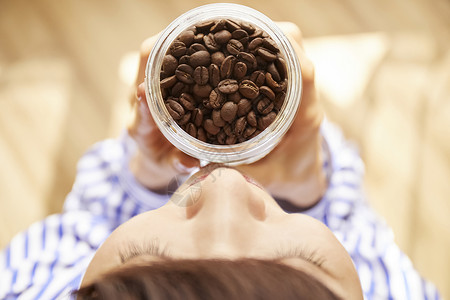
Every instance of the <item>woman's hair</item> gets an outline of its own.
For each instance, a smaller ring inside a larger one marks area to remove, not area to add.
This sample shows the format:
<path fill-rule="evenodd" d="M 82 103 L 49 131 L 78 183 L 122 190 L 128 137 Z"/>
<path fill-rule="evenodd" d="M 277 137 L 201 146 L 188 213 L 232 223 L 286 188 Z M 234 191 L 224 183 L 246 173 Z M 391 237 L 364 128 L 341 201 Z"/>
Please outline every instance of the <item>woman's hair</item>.
<path fill-rule="evenodd" d="M 228 299 L 339 299 L 330 289 L 313 277 L 302 271 L 275 261 L 251 259 L 244 259 L 240 260 L 170 260 L 152 263 L 148 265 L 135 265 L 121 268 L 106 274 L 97 281 L 73 293 L 80 299 L 156 299 L 160 300 L 171 299 L 213 299 L 217 300 Z"/>

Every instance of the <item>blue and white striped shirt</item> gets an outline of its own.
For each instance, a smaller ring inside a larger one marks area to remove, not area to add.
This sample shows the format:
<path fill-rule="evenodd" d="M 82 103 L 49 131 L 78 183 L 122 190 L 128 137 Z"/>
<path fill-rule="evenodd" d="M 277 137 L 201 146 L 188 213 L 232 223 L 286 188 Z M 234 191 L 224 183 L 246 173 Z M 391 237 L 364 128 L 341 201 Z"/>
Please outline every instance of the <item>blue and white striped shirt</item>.
<path fill-rule="evenodd" d="M 116 227 L 137 214 L 160 207 L 168 201 L 168 197 L 150 192 L 135 180 L 128 167 L 129 159 L 136 149 L 135 142 L 125 133 L 121 138 L 114 140 L 106 140 L 95 145 L 81 159 L 78 164 L 77 176 L 72 190 L 66 199 L 63 212 L 48 217 L 42 221 L 32 224 L 29 229 L 15 236 L 11 242 L 0 254 L 0 299 L 51 299 L 68 297 L 71 291 L 78 288 L 82 277 L 97 248 Z M 374 212 L 367 204 L 362 189 L 364 166 L 357 152 L 344 139 L 340 131 L 325 121 L 322 126 L 322 132 L 329 149 L 328 169 L 331 170 L 329 187 L 321 201 L 305 213 L 321 221 L 331 229 L 350 254 L 360 277 L 365 299 L 440 299 L 439 294 L 433 285 L 421 278 L 406 255 L 402 253 L 395 243 L 392 231 Z"/>

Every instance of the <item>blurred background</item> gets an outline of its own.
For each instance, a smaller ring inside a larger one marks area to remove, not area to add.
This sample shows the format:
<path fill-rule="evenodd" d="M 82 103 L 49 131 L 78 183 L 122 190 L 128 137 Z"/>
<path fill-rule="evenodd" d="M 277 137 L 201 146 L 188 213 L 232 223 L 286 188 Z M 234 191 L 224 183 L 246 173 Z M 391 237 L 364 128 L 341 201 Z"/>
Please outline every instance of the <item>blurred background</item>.
<path fill-rule="evenodd" d="M 291 0 L 261 1 L 251 0 L 236 2 L 255 8 L 275 20 L 284 20 L 296 23 L 303 30 L 306 51 L 316 64 L 318 84 L 329 119 L 339 124 L 347 135 L 359 148 L 366 165 L 366 185 L 369 201 L 393 229 L 401 249 L 409 255 L 417 269 L 427 278 L 435 282 L 444 296 L 450 297 L 450 152 L 450 0 Z M 96 1 L 54 0 L 14 1 L 0 0 L 0 247 L 5 246 L 13 235 L 49 214 L 59 212 L 74 180 L 77 160 L 94 142 L 120 134 L 129 111 L 127 101 L 136 66 L 137 54 L 141 41 L 161 30 L 184 11 L 212 1 L 100 0 Z"/>

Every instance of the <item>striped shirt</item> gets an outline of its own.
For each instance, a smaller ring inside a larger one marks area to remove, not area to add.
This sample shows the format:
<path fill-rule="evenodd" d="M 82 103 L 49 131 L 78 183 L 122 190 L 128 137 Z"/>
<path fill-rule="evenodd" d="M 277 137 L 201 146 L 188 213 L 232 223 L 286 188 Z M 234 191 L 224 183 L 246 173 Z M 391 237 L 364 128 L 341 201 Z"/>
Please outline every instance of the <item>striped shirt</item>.
<path fill-rule="evenodd" d="M 0 254 L 0 299 L 61 299 L 69 297 L 71 291 L 78 288 L 84 273 L 96 250 L 115 228 L 132 217 L 143 212 L 161 207 L 168 201 L 168 196 L 152 193 L 137 182 L 129 170 L 129 159 L 136 150 L 136 143 L 125 134 L 118 139 L 106 140 L 96 144 L 80 159 L 77 168 L 77 176 L 72 190 L 67 197 L 61 214 L 52 215 L 41 221 L 33 224 L 25 231 L 14 237 L 11 242 Z M 364 166 L 356 150 L 343 137 L 340 130 L 325 121 L 321 127 L 327 155 L 324 166 L 329 172 L 329 186 L 324 196 L 319 203 L 305 213 L 319 220 L 329 227 L 350 254 L 360 278 L 365 299 L 441 299 L 436 288 L 419 275 L 408 258 L 395 243 L 393 233 L 383 220 L 367 204 L 362 188 Z"/>

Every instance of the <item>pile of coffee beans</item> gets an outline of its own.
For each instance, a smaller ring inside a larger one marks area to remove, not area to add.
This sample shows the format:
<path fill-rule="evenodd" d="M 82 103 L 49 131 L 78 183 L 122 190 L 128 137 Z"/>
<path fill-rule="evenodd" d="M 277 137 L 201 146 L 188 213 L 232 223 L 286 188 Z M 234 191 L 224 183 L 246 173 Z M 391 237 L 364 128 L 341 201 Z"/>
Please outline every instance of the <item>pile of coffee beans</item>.
<path fill-rule="evenodd" d="M 243 142 L 254 137 L 265 129 L 274 121 L 284 102 L 287 85 L 287 68 L 278 46 L 265 32 L 251 24 L 227 19 L 204 21 L 182 32 L 171 45 L 163 59 L 160 77 L 160 84 L 163 98 L 167 109 L 172 118 L 188 133 L 199 140 L 212 144 L 229 145 Z"/>

